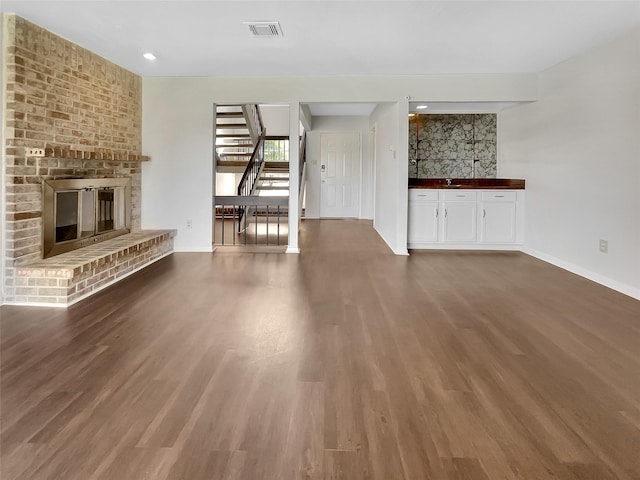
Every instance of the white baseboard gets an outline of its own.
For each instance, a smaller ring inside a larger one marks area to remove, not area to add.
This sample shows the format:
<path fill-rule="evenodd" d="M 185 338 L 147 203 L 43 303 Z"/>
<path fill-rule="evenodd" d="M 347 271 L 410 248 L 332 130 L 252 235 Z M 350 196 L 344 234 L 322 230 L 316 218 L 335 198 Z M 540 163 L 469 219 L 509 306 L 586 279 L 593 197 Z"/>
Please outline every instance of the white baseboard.
<path fill-rule="evenodd" d="M 534 249 L 525 247 L 520 250 L 524 253 L 568 271 L 588 279 L 624 294 L 636 299 L 640 300 L 640 289 L 627 285 L 579 266 L 575 265 Z"/>
<path fill-rule="evenodd" d="M 375 223 L 374 221 L 373 227 L 376 232 L 379 236 L 385 243 L 392 252 L 393 250 L 393 249 L 390 244 L 389 244 L 385 238 L 379 231 L 376 227 Z"/>
<path fill-rule="evenodd" d="M 30 307 L 41 308 L 39 307 L 54 308 L 63 308 L 65 309 L 72 304 L 45 303 L 47 302 L 38 303 L 20 302 L 9 301 L 5 301 L 2 305 L 9 306 Z"/>
<path fill-rule="evenodd" d="M 488 250 L 493 251 L 499 250 L 500 251 L 521 251 L 522 245 L 496 244 L 448 244 L 426 243 L 409 243 L 407 248 L 417 250 L 465 250 L 484 251 Z"/>
<path fill-rule="evenodd" d="M 287 247 L 285 253 L 290 254 L 299 254 L 300 252 L 300 248 L 294 247 Z"/>
<path fill-rule="evenodd" d="M 402 249 L 398 250 L 394 249 L 379 231 L 376 227 L 374 221 L 373 227 L 376 232 L 379 236 L 385 243 L 392 252 L 396 255 L 404 256 L 408 256 L 409 254 L 407 248 Z"/>

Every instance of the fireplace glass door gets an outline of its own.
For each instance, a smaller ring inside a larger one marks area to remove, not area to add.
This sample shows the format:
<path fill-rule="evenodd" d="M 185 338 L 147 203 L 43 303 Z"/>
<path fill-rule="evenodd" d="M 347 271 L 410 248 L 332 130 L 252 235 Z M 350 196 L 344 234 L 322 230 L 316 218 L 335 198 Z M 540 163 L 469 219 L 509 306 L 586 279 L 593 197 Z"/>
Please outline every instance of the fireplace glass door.
<path fill-rule="evenodd" d="M 126 197 L 125 199 L 126 192 L 125 188 L 121 187 L 114 188 L 115 204 L 115 220 L 114 229 L 118 230 L 126 228 L 126 212 L 125 208 L 126 204 Z"/>
<path fill-rule="evenodd" d="M 101 178 L 97 179 L 64 179 L 43 181 L 43 258 L 45 258 L 116 237 L 130 232 L 131 218 L 131 181 L 127 178 Z"/>
<path fill-rule="evenodd" d="M 114 228 L 114 188 L 106 188 L 97 191 L 98 203 L 98 208 L 96 217 L 97 219 L 97 228 L 96 233 L 101 233 L 115 229 Z"/>
<path fill-rule="evenodd" d="M 56 243 L 78 239 L 78 216 L 79 212 L 78 191 L 59 191 L 56 196 L 56 211 L 55 234 Z"/>
<path fill-rule="evenodd" d="M 95 227 L 95 195 L 93 189 L 81 190 L 81 224 L 82 228 L 81 233 L 81 238 L 87 238 L 94 235 Z"/>
<path fill-rule="evenodd" d="M 124 187 L 107 187 L 105 188 L 89 188 L 81 190 L 57 191 L 55 197 L 55 242 L 58 243 L 91 237 L 118 229 L 125 228 L 125 214 Z"/>

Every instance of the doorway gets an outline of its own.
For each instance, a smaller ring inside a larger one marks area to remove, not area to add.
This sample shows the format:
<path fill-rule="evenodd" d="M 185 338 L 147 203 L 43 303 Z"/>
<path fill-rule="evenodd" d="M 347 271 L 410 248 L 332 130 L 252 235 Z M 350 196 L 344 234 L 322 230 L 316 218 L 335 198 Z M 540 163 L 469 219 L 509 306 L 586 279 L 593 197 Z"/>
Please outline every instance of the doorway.
<path fill-rule="evenodd" d="M 321 133 L 321 159 L 320 218 L 358 218 L 360 208 L 361 160 L 361 138 L 359 132 L 345 132 L 341 133 Z"/>

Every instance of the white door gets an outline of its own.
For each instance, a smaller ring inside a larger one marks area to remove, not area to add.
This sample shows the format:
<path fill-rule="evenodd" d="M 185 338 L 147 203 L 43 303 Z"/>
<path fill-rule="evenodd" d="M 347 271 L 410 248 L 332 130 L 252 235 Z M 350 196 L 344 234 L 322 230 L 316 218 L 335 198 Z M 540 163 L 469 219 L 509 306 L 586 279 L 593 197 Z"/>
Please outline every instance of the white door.
<path fill-rule="evenodd" d="M 358 218 L 360 199 L 360 133 L 331 133 L 329 134 L 321 134 L 321 188 L 320 217 L 327 218 Z"/>

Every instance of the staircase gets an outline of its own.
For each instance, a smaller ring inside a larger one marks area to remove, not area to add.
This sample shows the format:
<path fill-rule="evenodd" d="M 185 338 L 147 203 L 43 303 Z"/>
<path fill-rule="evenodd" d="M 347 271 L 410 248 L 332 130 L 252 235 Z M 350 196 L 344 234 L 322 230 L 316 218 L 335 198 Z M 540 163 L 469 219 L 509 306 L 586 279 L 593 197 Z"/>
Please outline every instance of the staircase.
<path fill-rule="evenodd" d="M 216 111 L 216 151 L 217 171 L 241 173 L 245 171 L 262 134 L 266 134 L 257 105 L 249 104 L 245 105 L 218 105 Z M 247 194 L 261 196 L 288 196 L 289 184 L 289 165 L 287 161 L 267 161 L 259 169 L 255 182 L 249 178 L 251 185 L 248 189 L 238 184 L 238 194 Z"/>
<path fill-rule="evenodd" d="M 215 196 L 214 201 L 215 212 L 214 243 L 221 246 L 275 246 L 286 245 L 288 241 L 289 163 L 281 161 L 262 161 L 250 193 L 241 193 L 242 185 L 238 185 L 238 196 Z M 306 135 L 302 136 L 299 147 L 300 151 L 299 160 L 299 198 L 303 199 L 304 193 L 306 166 Z M 262 158 L 264 153 L 264 142 L 260 142 L 256 157 Z M 300 202 L 300 217 L 305 216 Z M 248 167 L 245 171 L 245 177 L 251 169 Z M 268 150 L 265 155 L 270 156 Z"/>
<path fill-rule="evenodd" d="M 267 161 L 264 166 L 258 179 L 255 191 L 256 195 L 261 196 L 289 196 L 289 166 L 288 162 L 271 162 Z"/>
<path fill-rule="evenodd" d="M 244 105 L 216 105 L 216 172 L 242 173 L 242 177 L 238 183 L 236 196 L 216 196 L 214 200 L 215 214 L 214 241 L 215 245 L 280 245 L 287 242 L 288 225 L 289 163 L 286 157 L 282 159 L 277 149 L 273 149 L 274 141 L 267 140 L 258 105 L 248 104 Z"/>
<path fill-rule="evenodd" d="M 255 126 L 250 125 L 253 119 L 247 114 L 250 106 L 240 105 L 218 105 L 216 109 L 216 150 L 217 170 L 221 172 L 240 172 L 244 171 L 257 143 L 262 127 L 261 123 Z"/>

